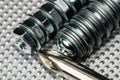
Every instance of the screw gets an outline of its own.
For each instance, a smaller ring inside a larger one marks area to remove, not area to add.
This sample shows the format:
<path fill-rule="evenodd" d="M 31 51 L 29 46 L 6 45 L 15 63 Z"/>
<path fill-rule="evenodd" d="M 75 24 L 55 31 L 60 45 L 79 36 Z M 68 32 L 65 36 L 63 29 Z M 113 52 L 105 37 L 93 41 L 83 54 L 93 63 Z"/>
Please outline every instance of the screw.
<path fill-rule="evenodd" d="M 16 34 L 18 39 L 22 39 L 21 40 L 18 45 L 19 48 L 22 48 L 23 51 L 26 52 L 32 53 L 33 51 L 40 50 L 42 45 L 47 42 L 51 39 L 54 38 L 54 37 L 58 31 L 62 28 L 63 24 L 69 20 L 74 14 L 78 12 L 83 5 L 88 1 L 86 0 L 50 0 L 48 1 L 39 8 L 32 14 L 27 16 L 27 18 L 23 23 L 19 24 L 19 26 L 13 31 L 15 35 Z M 19 35 L 23 30 L 25 34 L 21 35 Z M 24 36 L 26 33 L 26 37 L 24 40 Z"/>
<path fill-rule="evenodd" d="M 116 25 L 117 27 L 119 23 L 120 13 L 120 5 L 118 5 L 119 0 L 90 0 L 88 3 L 88 5 L 86 7 L 82 8 L 80 12 L 72 17 L 69 22 L 65 24 L 63 29 L 58 33 L 56 37 L 57 39 L 57 44 L 59 51 L 63 54 L 68 57 L 76 58 L 77 59 L 90 55 L 90 54 L 93 50 L 95 48 L 99 47 L 102 43 L 102 41 L 109 37 L 111 32 L 116 29 Z"/>

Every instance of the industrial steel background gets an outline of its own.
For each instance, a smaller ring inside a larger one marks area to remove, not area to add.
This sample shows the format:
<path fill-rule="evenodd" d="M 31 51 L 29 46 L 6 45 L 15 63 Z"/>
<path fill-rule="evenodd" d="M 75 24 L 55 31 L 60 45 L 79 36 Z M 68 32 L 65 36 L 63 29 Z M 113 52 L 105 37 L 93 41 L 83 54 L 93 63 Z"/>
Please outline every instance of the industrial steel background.
<path fill-rule="evenodd" d="M 42 0 L 0 0 L 0 80 L 63 80 L 63 78 L 61 77 L 59 77 L 52 72 L 45 68 L 43 64 L 42 64 L 40 60 L 36 55 L 32 56 L 23 55 L 25 54 L 16 48 L 14 41 L 14 35 L 12 34 L 12 30 L 17 26 L 15 26 L 16 24 L 21 22 L 28 13 L 31 14 L 36 8 L 40 7 Z M 106 42 L 97 50 L 87 59 L 83 62 L 82 63 L 92 69 L 103 75 L 113 79 L 116 80 L 120 80 L 120 58 L 120 30 L 116 30 Z"/>

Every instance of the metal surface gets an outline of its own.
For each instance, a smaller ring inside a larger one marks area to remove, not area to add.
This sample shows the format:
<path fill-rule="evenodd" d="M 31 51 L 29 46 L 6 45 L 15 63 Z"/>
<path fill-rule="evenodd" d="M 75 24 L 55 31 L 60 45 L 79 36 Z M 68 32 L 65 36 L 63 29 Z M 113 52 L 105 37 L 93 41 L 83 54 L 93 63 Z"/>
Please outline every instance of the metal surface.
<path fill-rule="evenodd" d="M 35 12 L 30 15 L 27 15 L 27 16 L 23 22 L 24 23 L 19 24 L 15 30 L 12 32 L 17 36 L 16 39 L 16 46 L 17 44 L 19 48 L 24 51 L 24 53 L 30 54 L 36 51 L 40 50 L 42 45 L 47 42 L 51 39 L 55 37 L 56 33 L 62 28 L 64 23 L 68 21 L 71 17 L 79 11 L 80 11 L 81 7 L 88 1 L 86 0 L 55 0 L 50 0 L 46 1 L 42 6 L 41 4 L 41 7 L 36 10 L 33 11 Z M 24 32 L 21 34 L 19 33 Z"/>
<path fill-rule="evenodd" d="M 71 80 L 110 80 L 105 77 L 97 73 L 92 70 L 81 64 L 79 64 L 79 65 L 72 61 L 70 60 L 72 59 L 67 58 L 57 51 L 42 51 L 44 52 L 40 52 L 39 55 L 39 56 L 41 60 L 45 65 L 45 66 L 59 75 L 64 76 L 66 79 Z"/>
<path fill-rule="evenodd" d="M 3 80 L 44 80 L 64 80 L 64 78 L 61 78 L 56 75 L 52 72 L 45 68 L 42 63 L 37 56 L 31 57 L 33 56 L 24 55 L 24 53 L 17 48 L 14 42 L 14 37 L 15 37 L 11 32 L 16 26 L 16 24 L 21 22 L 28 13 L 30 14 L 41 5 L 41 0 L 0 0 L 0 34 L 1 32 L 0 37 L 0 79 Z M 120 58 L 120 30 L 118 29 L 111 34 L 110 38 L 105 41 L 99 49 L 95 50 L 91 56 L 89 58 L 82 62 L 82 64 L 83 64 L 94 70 L 103 75 L 111 79 L 116 80 L 120 80 Z"/>
<path fill-rule="evenodd" d="M 120 5 L 117 5 L 119 1 L 119 0 L 117 2 L 110 0 L 101 0 L 103 1 L 95 0 L 90 0 L 88 4 L 83 8 L 81 9 L 79 13 L 73 16 L 68 23 L 64 26 L 62 30 L 58 32 L 57 37 L 57 44 L 60 51 L 63 52 L 64 55 L 74 58 L 78 60 L 78 59 L 86 56 L 90 56 L 88 55 L 93 52 L 93 49 L 95 49 L 101 45 L 103 41 L 107 39 L 110 35 L 112 31 L 116 29 L 117 26 L 118 28 L 119 22 Z M 109 2 L 113 5 L 108 5 L 109 3 Z M 117 13 L 114 13 L 115 12 Z"/>

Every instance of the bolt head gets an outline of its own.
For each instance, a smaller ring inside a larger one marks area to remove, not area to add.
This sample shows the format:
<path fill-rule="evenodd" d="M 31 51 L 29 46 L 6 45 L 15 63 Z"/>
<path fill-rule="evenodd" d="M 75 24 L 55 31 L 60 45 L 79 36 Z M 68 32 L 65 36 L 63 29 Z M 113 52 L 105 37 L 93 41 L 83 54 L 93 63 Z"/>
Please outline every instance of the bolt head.
<path fill-rule="evenodd" d="M 26 54 L 32 54 L 35 50 L 35 46 L 36 48 L 35 42 L 31 36 L 24 30 L 19 27 L 20 28 L 16 28 L 13 32 L 15 35 L 15 37 L 16 41 L 15 39 L 16 46 Z"/>

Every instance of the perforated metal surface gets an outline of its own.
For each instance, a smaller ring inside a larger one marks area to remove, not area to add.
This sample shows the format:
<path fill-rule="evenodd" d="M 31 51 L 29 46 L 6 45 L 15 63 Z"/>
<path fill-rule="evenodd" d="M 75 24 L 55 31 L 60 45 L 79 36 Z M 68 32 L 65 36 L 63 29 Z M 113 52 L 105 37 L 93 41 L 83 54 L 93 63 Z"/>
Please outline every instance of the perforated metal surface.
<path fill-rule="evenodd" d="M 23 54 L 23 52 L 19 51 L 15 45 L 14 40 L 14 36 L 12 33 L 12 31 L 15 27 L 15 25 L 23 20 L 26 14 L 30 13 L 35 10 L 35 9 L 41 5 L 42 0 L 0 0 L 0 80 L 62 80 L 64 79 L 57 76 L 53 73 L 46 69 L 36 55 L 34 56 L 28 56 Z M 92 54 L 90 58 L 86 60 L 83 64 L 86 65 L 92 69 L 93 69 L 103 75 L 113 79 L 116 80 L 120 80 L 120 58 L 120 30 L 117 30 L 112 34 L 111 38 L 107 40 L 107 42 L 103 45 L 102 45 L 100 49 L 94 52 L 96 54 Z"/>
<path fill-rule="evenodd" d="M 111 36 L 100 48 L 100 49 L 94 52 L 93 55 L 91 55 L 89 59 L 86 60 L 84 64 L 91 68 L 92 69 L 93 69 L 99 73 L 111 79 L 118 80 L 120 80 L 120 29 L 119 29 L 115 31 L 111 34 Z"/>

